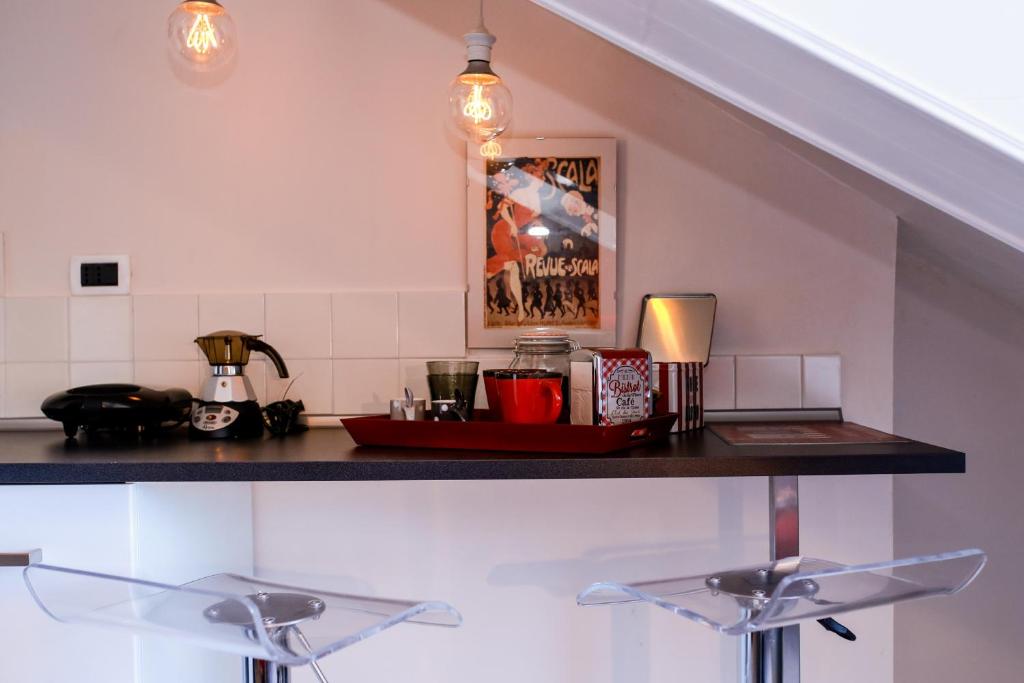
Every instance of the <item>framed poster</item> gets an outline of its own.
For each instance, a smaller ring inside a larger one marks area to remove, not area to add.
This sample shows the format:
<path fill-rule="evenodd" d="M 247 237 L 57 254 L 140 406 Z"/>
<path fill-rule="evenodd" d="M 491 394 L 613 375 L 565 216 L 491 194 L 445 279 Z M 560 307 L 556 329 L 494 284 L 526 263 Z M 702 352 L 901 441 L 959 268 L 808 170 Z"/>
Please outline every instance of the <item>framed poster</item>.
<path fill-rule="evenodd" d="M 616 140 L 607 138 L 537 139 L 497 139 L 501 151 L 491 158 L 483 158 L 478 145 L 467 146 L 467 242 L 468 288 L 467 343 L 470 348 L 510 348 L 515 337 L 540 327 L 563 329 L 584 346 L 615 346 L 616 308 Z"/>

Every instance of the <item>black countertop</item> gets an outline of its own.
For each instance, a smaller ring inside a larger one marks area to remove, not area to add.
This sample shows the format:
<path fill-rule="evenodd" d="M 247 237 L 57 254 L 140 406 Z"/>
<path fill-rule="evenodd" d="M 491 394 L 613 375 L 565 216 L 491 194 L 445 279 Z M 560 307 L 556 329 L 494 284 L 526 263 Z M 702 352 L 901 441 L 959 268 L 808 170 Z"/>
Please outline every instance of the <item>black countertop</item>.
<path fill-rule="evenodd" d="M 83 484 L 170 481 L 323 481 L 629 478 L 960 473 L 965 471 L 965 454 L 918 442 L 876 443 L 859 445 L 731 446 L 708 429 L 695 434 L 671 436 L 664 442 L 604 456 L 423 450 L 356 446 L 346 431 L 339 429 L 315 429 L 298 436 L 257 441 L 189 441 L 183 428 L 147 444 L 112 441 L 108 438 L 86 442 L 84 436 L 67 444 L 60 431 L 0 432 L 0 484 Z"/>

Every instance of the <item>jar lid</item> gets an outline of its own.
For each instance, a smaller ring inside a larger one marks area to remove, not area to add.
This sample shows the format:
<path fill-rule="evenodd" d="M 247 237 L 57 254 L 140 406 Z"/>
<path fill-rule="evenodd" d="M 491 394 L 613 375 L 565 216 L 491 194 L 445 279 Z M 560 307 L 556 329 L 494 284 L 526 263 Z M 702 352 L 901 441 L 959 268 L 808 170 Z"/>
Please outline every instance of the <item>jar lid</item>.
<path fill-rule="evenodd" d="M 569 353 L 580 348 L 579 344 L 574 340 L 570 338 L 567 332 L 552 328 L 538 328 L 530 332 L 522 334 L 514 339 L 514 351 L 519 352 L 556 352 Z"/>

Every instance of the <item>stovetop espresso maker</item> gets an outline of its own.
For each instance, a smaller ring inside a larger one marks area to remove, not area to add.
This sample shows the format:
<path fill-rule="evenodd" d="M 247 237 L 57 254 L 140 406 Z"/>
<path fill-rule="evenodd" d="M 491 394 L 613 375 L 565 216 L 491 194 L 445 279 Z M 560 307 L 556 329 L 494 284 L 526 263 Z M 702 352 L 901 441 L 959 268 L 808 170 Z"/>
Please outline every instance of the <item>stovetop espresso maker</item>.
<path fill-rule="evenodd" d="M 207 357 L 213 373 L 203 386 L 200 397 L 193 408 L 189 432 L 193 438 L 245 438 L 262 436 L 264 426 L 262 414 L 253 386 L 244 373 L 244 367 L 248 362 L 251 351 L 260 352 L 268 356 L 273 363 L 279 376 L 286 379 L 289 375 L 284 360 L 275 349 L 255 335 L 232 330 L 223 330 L 195 338 L 195 342 Z"/>

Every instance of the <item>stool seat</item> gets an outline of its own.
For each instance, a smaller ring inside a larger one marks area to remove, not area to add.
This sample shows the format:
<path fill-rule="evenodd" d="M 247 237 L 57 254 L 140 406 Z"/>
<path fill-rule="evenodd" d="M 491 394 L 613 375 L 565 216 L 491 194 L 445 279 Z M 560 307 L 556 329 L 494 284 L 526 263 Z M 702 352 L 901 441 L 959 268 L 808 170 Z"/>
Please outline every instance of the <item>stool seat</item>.
<path fill-rule="evenodd" d="M 952 552 L 853 566 L 807 557 L 792 557 L 761 565 L 719 571 L 696 576 L 634 583 L 598 582 L 578 594 L 577 603 L 582 606 L 648 602 L 727 635 L 741 635 L 866 608 L 940 595 L 953 595 L 968 586 L 981 571 L 988 558 L 977 548 Z"/>
<path fill-rule="evenodd" d="M 275 583 L 235 574 L 216 574 L 179 586 L 44 564 L 34 564 L 24 568 L 24 580 L 36 603 L 57 621 L 122 628 L 137 633 L 157 634 L 187 640 L 202 646 L 289 667 L 311 664 L 330 654 L 364 640 L 402 622 L 451 627 L 461 625 L 461 615 L 446 602 L 422 602 L 351 595 Z"/>

